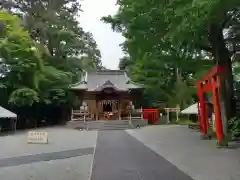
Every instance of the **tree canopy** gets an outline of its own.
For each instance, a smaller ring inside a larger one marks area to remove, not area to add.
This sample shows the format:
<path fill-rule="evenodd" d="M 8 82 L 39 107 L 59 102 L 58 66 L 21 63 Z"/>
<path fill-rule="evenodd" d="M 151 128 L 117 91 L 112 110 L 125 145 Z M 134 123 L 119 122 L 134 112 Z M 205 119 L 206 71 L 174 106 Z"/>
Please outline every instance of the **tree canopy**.
<path fill-rule="evenodd" d="M 230 117 L 234 114 L 233 91 L 233 86 L 232 65 L 231 58 L 239 49 L 240 2 L 237 0 L 230 1 L 220 0 L 213 1 L 203 0 L 182 0 L 172 1 L 122 0 L 118 0 L 117 3 L 119 7 L 116 14 L 107 16 L 102 18 L 105 23 L 109 23 L 114 31 L 121 33 L 126 39 L 122 46 L 127 56 L 120 60 L 119 68 L 127 68 L 131 73 L 133 78 L 139 81 L 145 79 L 145 83 L 149 84 L 149 88 L 146 94 L 150 93 L 154 102 L 160 99 L 164 99 L 170 103 L 173 99 L 177 100 L 172 105 L 181 104 L 182 108 L 184 104 L 183 99 L 191 99 L 194 91 L 193 86 L 193 82 L 200 78 L 205 73 L 214 65 L 219 65 L 225 67 L 226 72 L 222 78 L 223 87 L 221 91 L 221 101 L 225 102 L 225 108 L 227 108 L 227 116 Z"/>
<path fill-rule="evenodd" d="M 179 105 L 183 108 L 195 100 L 196 93 L 195 82 L 215 65 L 225 66 L 226 72 L 222 79 L 221 101 L 224 102 L 228 118 L 233 115 L 234 104 L 232 103 L 233 93 L 232 61 L 236 64 L 239 60 L 238 53 L 240 46 L 240 0 L 234 0 L 229 1 L 223 0 L 177 0 L 173 1 L 153 0 L 117 0 L 118 10 L 115 15 L 103 17 L 104 22 L 110 24 L 113 30 L 120 33 L 126 38 L 121 46 L 125 55 L 120 59 L 119 68 L 127 71 L 133 81 L 145 84 L 147 88 L 144 96 L 146 100 L 144 106 L 154 106 L 158 107 L 162 105 L 173 107 Z M 81 5 L 78 0 L 17 0 L 13 1 L 3 0 L 0 3 L 0 58 L 0 92 L 5 95 L 0 97 L 1 103 L 15 109 L 20 114 L 29 115 L 28 119 L 36 119 L 36 123 L 53 112 L 64 112 L 62 108 L 71 107 L 75 101 L 66 90 L 69 85 L 78 81 L 84 69 L 103 69 L 101 62 L 101 54 L 91 33 L 83 30 L 77 19 L 81 14 Z M 234 74 L 238 73 L 238 66 L 235 66 Z M 23 113 L 27 111 L 32 113 Z"/>
<path fill-rule="evenodd" d="M 131 1 L 127 0 L 121 0 L 116 2 L 119 6 L 118 12 L 112 16 L 108 16 L 101 18 L 104 22 L 109 23 L 114 31 L 119 32 L 126 38 L 125 42 L 122 44 L 122 48 L 127 55 L 120 60 L 119 68 L 128 69 L 134 80 L 141 81 L 148 85 L 147 94 L 151 94 L 152 102 L 164 101 L 168 102 L 168 106 L 175 106 L 180 103 L 182 107 L 191 102 L 192 96 L 196 91 L 192 83 L 206 73 L 213 66 L 215 57 L 210 48 L 209 42 L 207 41 L 208 33 L 206 30 L 212 17 L 204 14 L 205 10 L 213 11 L 215 4 L 199 1 L 186 0 L 172 1 L 148 1 L 144 0 L 140 1 L 135 0 Z M 197 16 L 203 14 L 204 16 L 199 17 Z M 197 7 L 200 10 L 196 11 Z"/>
<path fill-rule="evenodd" d="M 80 79 L 83 70 L 92 69 L 99 69 L 103 68 L 101 64 L 101 54 L 93 37 L 90 32 L 85 32 L 80 26 L 77 18 L 81 12 L 80 3 L 76 0 L 24 0 L 22 1 L 19 0 L 15 1 L 1 1 L 0 5 L 3 10 L 0 13 L 0 78 L 1 104 L 15 110 L 23 120 L 18 123 L 28 123 L 36 125 L 42 119 L 47 118 L 53 121 L 65 113 L 74 105 L 75 99 L 67 89 L 71 83 L 75 83 Z"/>

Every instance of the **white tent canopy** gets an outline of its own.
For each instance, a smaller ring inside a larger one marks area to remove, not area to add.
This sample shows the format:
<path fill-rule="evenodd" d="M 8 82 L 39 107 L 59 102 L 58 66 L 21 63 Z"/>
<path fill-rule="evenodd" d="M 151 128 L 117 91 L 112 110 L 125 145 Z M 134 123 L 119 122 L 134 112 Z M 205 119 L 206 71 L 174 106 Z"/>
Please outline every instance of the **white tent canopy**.
<path fill-rule="evenodd" d="M 198 114 L 198 103 L 196 103 L 192 105 L 185 109 L 180 112 L 183 114 Z"/>
<path fill-rule="evenodd" d="M 14 113 L 0 106 L 0 118 L 17 118 L 17 115 Z"/>

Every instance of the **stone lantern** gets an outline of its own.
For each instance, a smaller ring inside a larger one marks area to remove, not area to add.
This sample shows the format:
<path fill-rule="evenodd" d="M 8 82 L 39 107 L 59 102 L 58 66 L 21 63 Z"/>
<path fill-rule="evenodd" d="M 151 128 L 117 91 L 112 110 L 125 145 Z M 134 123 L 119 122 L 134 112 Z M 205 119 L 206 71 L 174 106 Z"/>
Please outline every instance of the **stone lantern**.
<path fill-rule="evenodd" d="M 135 107 L 132 102 L 133 101 L 130 101 L 128 107 L 127 105 L 128 112 L 129 110 L 129 116 L 131 121 L 132 112 L 135 108 Z"/>
<path fill-rule="evenodd" d="M 85 124 L 87 112 L 88 110 L 88 106 L 86 102 L 84 100 L 82 103 L 82 106 L 80 106 L 80 111 L 83 111 L 84 122 Z"/>
<path fill-rule="evenodd" d="M 80 110 L 86 112 L 88 110 L 88 106 L 86 102 L 84 101 L 83 100 L 81 107 L 80 105 Z"/>

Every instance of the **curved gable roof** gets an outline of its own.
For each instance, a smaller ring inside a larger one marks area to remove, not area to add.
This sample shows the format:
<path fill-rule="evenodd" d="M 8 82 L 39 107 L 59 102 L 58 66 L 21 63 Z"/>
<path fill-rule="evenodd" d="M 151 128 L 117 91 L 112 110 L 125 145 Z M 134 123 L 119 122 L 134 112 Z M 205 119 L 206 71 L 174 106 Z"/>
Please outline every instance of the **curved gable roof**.
<path fill-rule="evenodd" d="M 118 91 L 127 91 L 133 89 L 142 89 L 143 87 L 144 86 L 131 82 L 125 71 L 119 70 L 98 70 L 96 71 L 90 71 L 86 73 L 85 78 L 84 78 L 86 82 L 84 82 L 84 81 L 71 86 L 70 88 L 72 89 L 79 90 L 96 91 L 100 91 L 100 89 L 103 89 L 109 87 L 113 88 Z"/>
<path fill-rule="evenodd" d="M 113 84 L 110 80 L 107 80 L 104 84 L 96 88 L 94 91 L 102 91 L 104 89 L 108 88 L 112 88 L 117 91 L 125 91 L 121 89 L 120 89 Z"/>

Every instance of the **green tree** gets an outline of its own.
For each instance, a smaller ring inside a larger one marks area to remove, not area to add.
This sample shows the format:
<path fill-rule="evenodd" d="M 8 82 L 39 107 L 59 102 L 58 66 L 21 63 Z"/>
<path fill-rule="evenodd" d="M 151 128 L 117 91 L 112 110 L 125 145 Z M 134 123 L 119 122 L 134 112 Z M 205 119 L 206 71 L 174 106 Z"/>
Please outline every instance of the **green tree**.
<path fill-rule="evenodd" d="M 240 3 L 238 0 L 228 1 L 223 0 L 209 1 L 201 1 L 183 0 L 181 1 L 175 1 L 171 3 L 160 2 L 164 17 L 165 17 L 165 21 L 168 25 L 168 31 L 165 35 L 165 37 L 176 43 L 181 43 L 183 42 L 200 49 L 210 52 L 216 65 L 223 66 L 225 67 L 225 72 L 222 76 L 222 83 L 223 85 L 221 89 L 221 101 L 225 103 L 226 114 L 228 119 L 234 116 L 235 108 L 234 102 L 233 83 L 232 68 L 231 57 L 233 52 L 227 46 L 229 42 L 234 42 L 236 39 L 236 30 L 234 25 L 239 24 L 239 9 Z M 231 39 L 227 41 L 227 37 L 223 35 L 232 32 Z"/>
<path fill-rule="evenodd" d="M 88 64 L 94 67 L 102 66 L 100 61 L 101 55 L 93 38 L 91 33 L 82 31 L 84 30 L 79 26 L 79 22 L 77 20 L 80 11 L 81 11 L 79 2 L 76 0 L 32 0 L 17 0 L 12 2 L 6 2 L 2 4 L 2 7 L 6 9 L 13 13 L 17 12 L 20 17 L 22 18 L 23 24 L 27 29 L 33 39 L 37 42 L 45 56 L 44 61 L 57 68 L 61 70 L 71 72 L 75 77 L 79 77 L 79 73 L 82 69 L 81 65 L 84 64 L 80 61 L 87 59 L 86 58 L 82 58 L 83 56 L 92 61 L 93 62 Z"/>
<path fill-rule="evenodd" d="M 166 64 L 169 68 L 173 68 L 178 72 L 175 81 L 181 82 L 178 80 L 187 81 L 183 79 L 191 77 L 197 72 L 205 71 L 205 67 L 206 63 L 211 65 L 208 60 L 212 60 L 217 65 L 225 66 L 226 72 L 222 83 L 225 84 L 222 89 L 221 98 L 225 103 L 228 119 L 235 113 L 230 109 L 234 109 L 232 86 L 231 59 L 231 53 L 234 53 L 235 48 L 231 51 L 228 46 L 236 47 L 238 44 L 236 41 L 239 34 L 236 27 L 239 22 L 239 2 L 235 0 L 230 2 L 221 0 L 211 1 L 190 0 L 168 1 L 136 1 L 122 0 L 117 2 L 120 8 L 114 16 L 109 16 L 101 18 L 107 23 L 110 23 L 114 31 L 121 32 L 126 39 L 123 45 L 123 49 L 136 61 L 140 61 L 144 55 L 148 52 L 149 60 L 158 59 L 159 63 Z M 222 32 L 227 32 L 231 38 L 224 37 Z"/>
<path fill-rule="evenodd" d="M 1 54 L 0 67 L 1 77 L 0 86 L 2 91 L 7 96 L 1 96 L 1 104 L 8 102 L 14 105 L 15 110 L 21 115 L 23 121 L 30 119 L 35 125 L 42 119 L 48 117 L 50 121 L 54 121 L 59 116 L 73 106 L 74 98 L 69 92 L 68 88 L 70 84 L 75 83 L 80 79 L 84 69 L 101 69 L 102 67 L 100 59 L 101 55 L 96 43 L 91 33 L 82 30 L 77 19 L 81 11 L 79 2 L 76 0 L 22 0 L 14 1 L 1 1 L 0 7 L 9 13 L 3 12 L 6 17 L 2 18 L 4 22 L 5 29 L 7 29 L 8 35 L 1 33 Z M 5 41 L 8 36 L 14 36 L 15 40 L 10 42 Z M 9 22 L 8 18 L 14 18 L 15 22 Z M 21 51 L 14 51 L 17 47 L 22 48 Z M 7 28 L 13 26 L 12 32 Z M 18 26 L 24 33 L 18 31 Z M 6 42 L 9 44 L 5 45 Z"/>
<path fill-rule="evenodd" d="M 9 98 L 9 102 L 20 105 L 31 105 L 34 103 L 39 101 L 39 97 L 37 91 L 39 87 L 40 81 L 40 75 L 43 71 L 43 63 L 38 52 L 35 50 L 34 45 L 29 35 L 20 25 L 20 20 L 15 16 L 13 16 L 1 10 L 0 15 L 0 20 L 4 25 L 3 32 L 0 37 L 0 58 L 2 62 L 2 66 L 4 67 L 3 73 L 1 75 L 1 83 L 6 87 L 12 91 Z"/>

